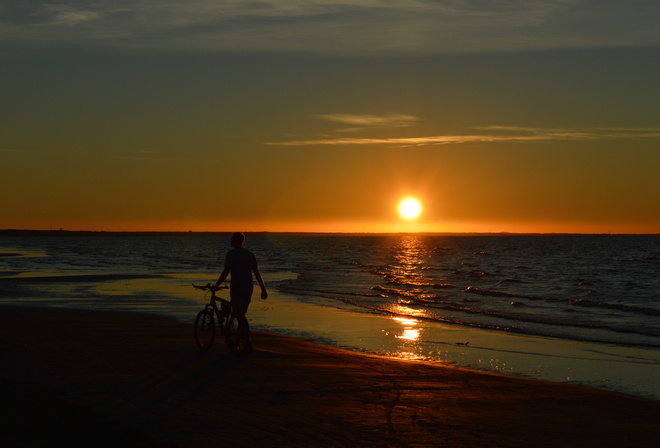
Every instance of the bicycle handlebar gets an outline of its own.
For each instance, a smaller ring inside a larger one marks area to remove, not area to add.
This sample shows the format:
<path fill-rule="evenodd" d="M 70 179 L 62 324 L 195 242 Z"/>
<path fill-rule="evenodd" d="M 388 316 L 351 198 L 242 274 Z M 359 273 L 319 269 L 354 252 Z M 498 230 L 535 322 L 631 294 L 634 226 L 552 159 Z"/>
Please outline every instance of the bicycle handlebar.
<path fill-rule="evenodd" d="M 212 291 L 217 291 L 221 289 L 228 289 L 227 285 L 216 286 L 218 287 L 212 285 L 208 282 L 207 284 L 203 286 L 199 286 L 194 284 L 192 284 L 193 288 L 202 290 L 207 291 L 205 290 Z"/>

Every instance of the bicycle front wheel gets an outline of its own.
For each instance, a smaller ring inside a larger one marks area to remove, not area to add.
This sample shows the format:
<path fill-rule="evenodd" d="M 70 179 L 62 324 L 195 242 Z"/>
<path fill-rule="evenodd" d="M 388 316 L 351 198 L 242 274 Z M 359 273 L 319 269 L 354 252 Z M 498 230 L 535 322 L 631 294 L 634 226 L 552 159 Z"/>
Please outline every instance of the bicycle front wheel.
<path fill-rule="evenodd" d="M 206 308 L 199 312 L 196 318 L 194 330 L 194 335 L 196 344 L 201 351 L 206 351 L 210 349 L 214 342 L 215 336 L 215 324 L 213 316 L 213 310 Z"/>
<path fill-rule="evenodd" d="M 230 317 L 227 327 L 226 341 L 230 351 L 235 355 L 239 355 L 245 352 L 249 349 L 249 328 L 247 319 L 240 319 L 234 316 Z"/>

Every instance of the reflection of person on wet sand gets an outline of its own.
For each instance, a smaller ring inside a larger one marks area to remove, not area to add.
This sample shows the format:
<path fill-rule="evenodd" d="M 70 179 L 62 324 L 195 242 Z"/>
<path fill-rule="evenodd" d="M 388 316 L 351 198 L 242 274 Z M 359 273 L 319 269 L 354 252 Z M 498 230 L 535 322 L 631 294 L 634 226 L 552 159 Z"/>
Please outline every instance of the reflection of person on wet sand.
<path fill-rule="evenodd" d="M 230 277 L 230 297 L 233 310 L 243 328 L 248 328 L 246 315 L 253 291 L 253 274 L 261 288 L 261 298 L 266 299 L 268 295 L 265 284 L 259 270 L 256 258 L 253 253 L 243 247 L 245 236 L 239 232 L 235 232 L 231 238 L 231 248 L 226 255 L 224 269 L 220 275 L 216 283 L 216 287 L 223 283 L 229 275 Z M 248 350 L 251 349 L 248 332 Z"/>

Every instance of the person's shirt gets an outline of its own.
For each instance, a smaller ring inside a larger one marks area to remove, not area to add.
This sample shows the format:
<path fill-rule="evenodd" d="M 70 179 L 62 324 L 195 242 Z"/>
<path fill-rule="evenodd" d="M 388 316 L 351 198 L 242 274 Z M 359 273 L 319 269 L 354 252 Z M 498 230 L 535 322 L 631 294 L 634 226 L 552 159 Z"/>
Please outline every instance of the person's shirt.
<path fill-rule="evenodd" d="M 253 282 L 252 273 L 257 264 L 256 258 L 253 253 L 246 249 L 242 248 L 232 248 L 227 252 L 225 262 L 225 269 L 230 269 L 230 287 L 232 292 L 243 294 L 251 294 L 253 291 Z"/>

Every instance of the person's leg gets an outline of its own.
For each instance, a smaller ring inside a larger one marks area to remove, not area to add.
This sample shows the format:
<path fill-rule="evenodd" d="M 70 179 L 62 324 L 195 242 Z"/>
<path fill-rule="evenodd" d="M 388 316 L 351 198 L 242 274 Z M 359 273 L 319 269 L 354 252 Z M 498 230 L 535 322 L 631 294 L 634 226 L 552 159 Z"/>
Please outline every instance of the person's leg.
<path fill-rule="evenodd" d="M 239 323 L 238 330 L 240 334 L 246 338 L 248 351 L 252 349 L 252 346 L 250 340 L 250 336 L 249 325 L 246 316 L 247 310 L 251 300 L 251 294 L 234 294 L 231 296 L 232 310 Z"/>

